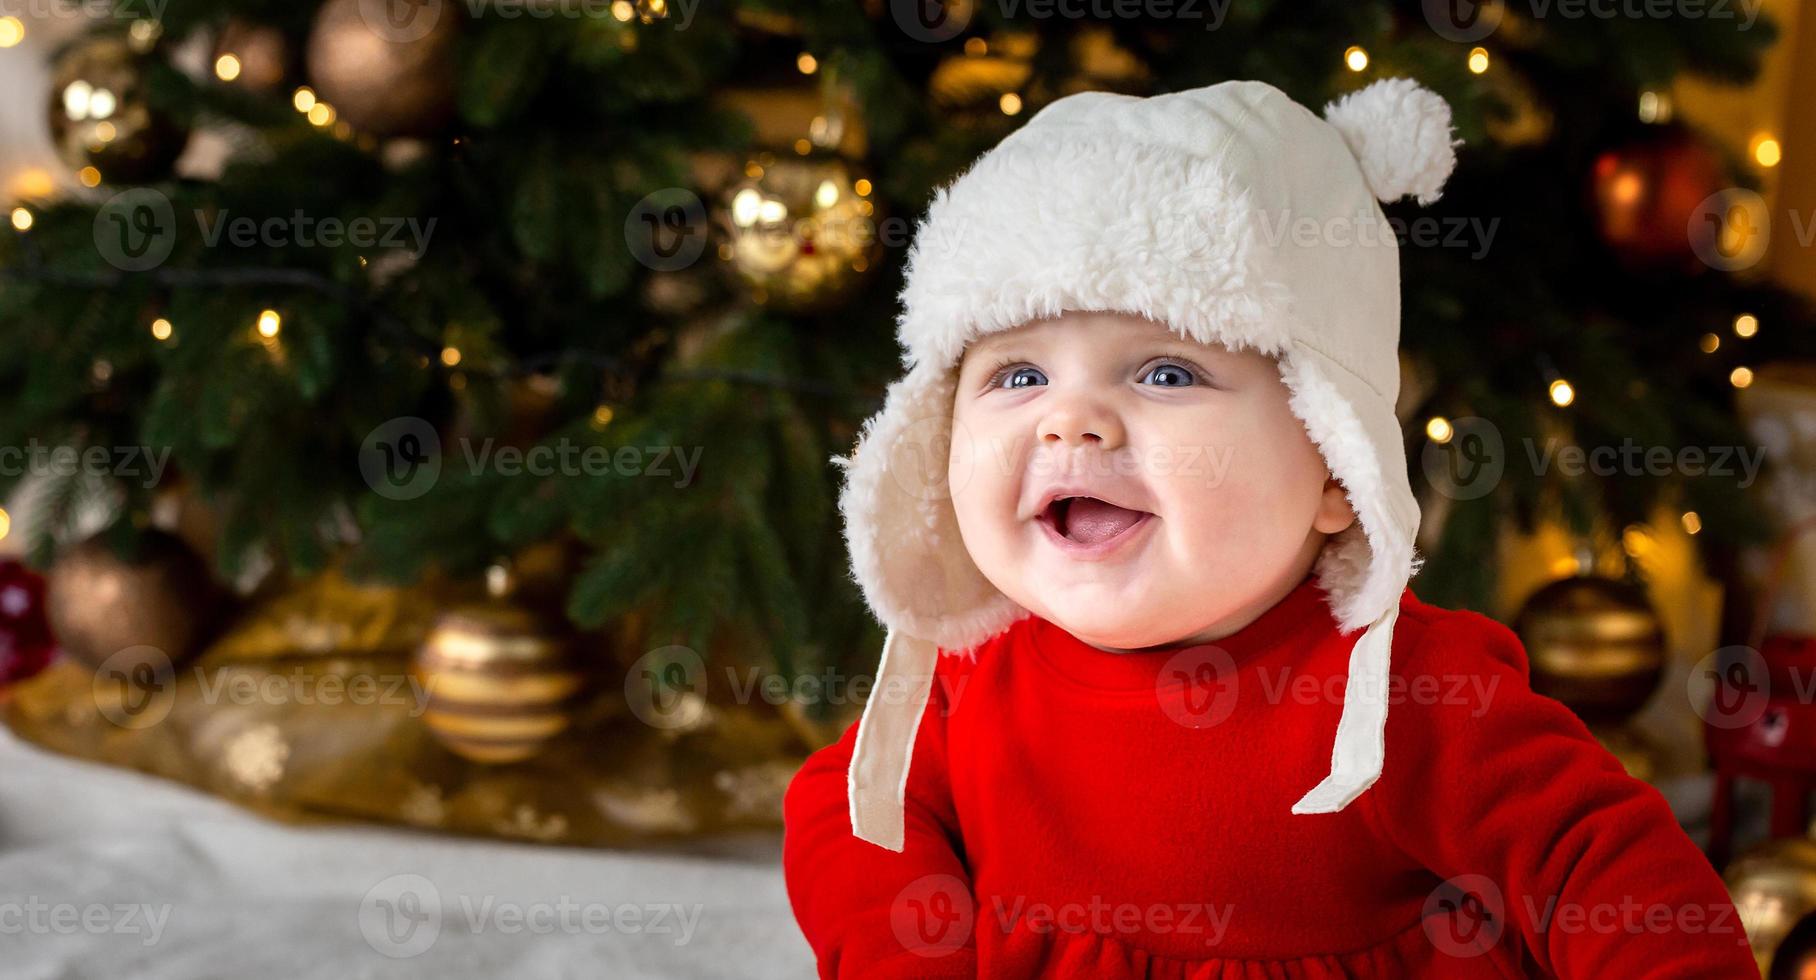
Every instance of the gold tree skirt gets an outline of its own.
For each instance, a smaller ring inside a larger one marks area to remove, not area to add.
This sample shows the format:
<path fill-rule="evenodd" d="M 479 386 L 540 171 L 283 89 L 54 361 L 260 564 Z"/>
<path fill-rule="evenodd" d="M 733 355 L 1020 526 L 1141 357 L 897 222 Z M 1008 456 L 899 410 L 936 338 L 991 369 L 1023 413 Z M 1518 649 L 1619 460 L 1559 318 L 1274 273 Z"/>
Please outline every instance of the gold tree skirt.
<path fill-rule="evenodd" d="M 812 745 L 770 704 L 703 703 L 684 729 L 663 729 L 646 724 L 625 707 L 621 668 L 609 663 L 575 709 L 572 725 L 531 760 L 499 766 L 469 762 L 444 748 L 422 722 L 423 698 L 411 678 L 410 655 L 432 619 L 432 605 L 421 592 L 358 586 L 328 576 L 258 608 L 194 662 L 177 668 L 155 703 L 66 659 L 0 697 L 3 719 L 18 736 L 57 753 L 129 768 L 184 782 L 286 821 L 357 818 L 457 833 L 585 845 L 625 845 L 684 835 L 779 826 L 781 794 Z"/>

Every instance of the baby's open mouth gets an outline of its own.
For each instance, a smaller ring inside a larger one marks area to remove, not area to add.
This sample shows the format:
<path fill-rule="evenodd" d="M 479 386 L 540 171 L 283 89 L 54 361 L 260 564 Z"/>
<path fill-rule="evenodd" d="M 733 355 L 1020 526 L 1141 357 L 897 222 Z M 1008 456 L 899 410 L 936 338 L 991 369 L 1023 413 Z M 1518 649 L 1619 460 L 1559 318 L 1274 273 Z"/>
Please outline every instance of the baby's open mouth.
<path fill-rule="evenodd" d="M 1112 539 L 1125 532 L 1150 515 L 1146 512 L 1128 509 L 1089 496 L 1075 496 L 1056 499 L 1042 515 L 1041 519 L 1048 522 L 1062 537 L 1086 545 L 1098 544 Z"/>

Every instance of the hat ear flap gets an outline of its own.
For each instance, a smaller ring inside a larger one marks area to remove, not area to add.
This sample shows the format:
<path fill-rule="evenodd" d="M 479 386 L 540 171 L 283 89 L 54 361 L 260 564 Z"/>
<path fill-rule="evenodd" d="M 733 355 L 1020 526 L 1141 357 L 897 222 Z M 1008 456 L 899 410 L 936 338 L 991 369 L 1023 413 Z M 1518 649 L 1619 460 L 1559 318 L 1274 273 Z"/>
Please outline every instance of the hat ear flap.
<path fill-rule="evenodd" d="M 854 578 L 878 621 L 890 630 L 901 631 L 953 651 L 965 651 L 994 636 L 1027 613 L 982 575 L 963 543 L 952 496 L 981 462 L 968 434 L 952 417 L 957 371 L 924 360 L 887 388 L 883 409 L 866 422 L 851 457 L 832 457 L 846 472 L 839 501 Z"/>
<path fill-rule="evenodd" d="M 1324 119 L 1339 131 L 1358 162 L 1372 193 L 1383 202 L 1393 202 L 1411 194 L 1422 206 L 1436 202 L 1456 163 L 1454 148 L 1463 141 L 1452 139 L 1452 111 L 1443 98 L 1409 78 L 1382 79 L 1325 106 Z"/>

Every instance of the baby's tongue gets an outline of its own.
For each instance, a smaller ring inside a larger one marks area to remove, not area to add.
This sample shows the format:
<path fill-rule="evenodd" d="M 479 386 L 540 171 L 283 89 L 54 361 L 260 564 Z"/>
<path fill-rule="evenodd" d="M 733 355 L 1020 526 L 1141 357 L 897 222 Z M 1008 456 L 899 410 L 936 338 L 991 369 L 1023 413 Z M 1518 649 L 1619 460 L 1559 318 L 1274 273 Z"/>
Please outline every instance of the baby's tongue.
<path fill-rule="evenodd" d="M 1066 536 L 1082 543 L 1091 544 L 1109 539 L 1129 528 L 1143 516 L 1142 512 L 1125 509 L 1094 498 L 1081 497 L 1073 500 L 1069 505 L 1066 514 Z"/>

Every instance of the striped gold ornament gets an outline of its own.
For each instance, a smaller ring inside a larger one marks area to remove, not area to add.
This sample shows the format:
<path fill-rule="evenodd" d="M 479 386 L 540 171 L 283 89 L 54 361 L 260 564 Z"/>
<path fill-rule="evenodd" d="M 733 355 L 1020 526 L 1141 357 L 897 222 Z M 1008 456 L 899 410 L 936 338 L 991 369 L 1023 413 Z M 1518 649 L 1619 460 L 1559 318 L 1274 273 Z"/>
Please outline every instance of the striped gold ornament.
<path fill-rule="evenodd" d="M 1531 595 L 1517 616 L 1513 626 L 1528 652 L 1531 688 L 1536 692 L 1563 702 L 1582 718 L 1594 722 L 1621 721 L 1641 709 L 1656 690 L 1664 670 L 1666 641 L 1661 620 L 1637 585 L 1593 576 L 1577 576 L 1552 582 Z"/>
<path fill-rule="evenodd" d="M 565 636 L 553 631 L 535 614 L 503 601 L 456 608 L 440 615 L 416 656 L 411 669 L 428 696 L 424 722 L 447 749 L 471 761 L 496 764 L 528 760 L 571 723 L 574 700 L 583 683 Z"/>

